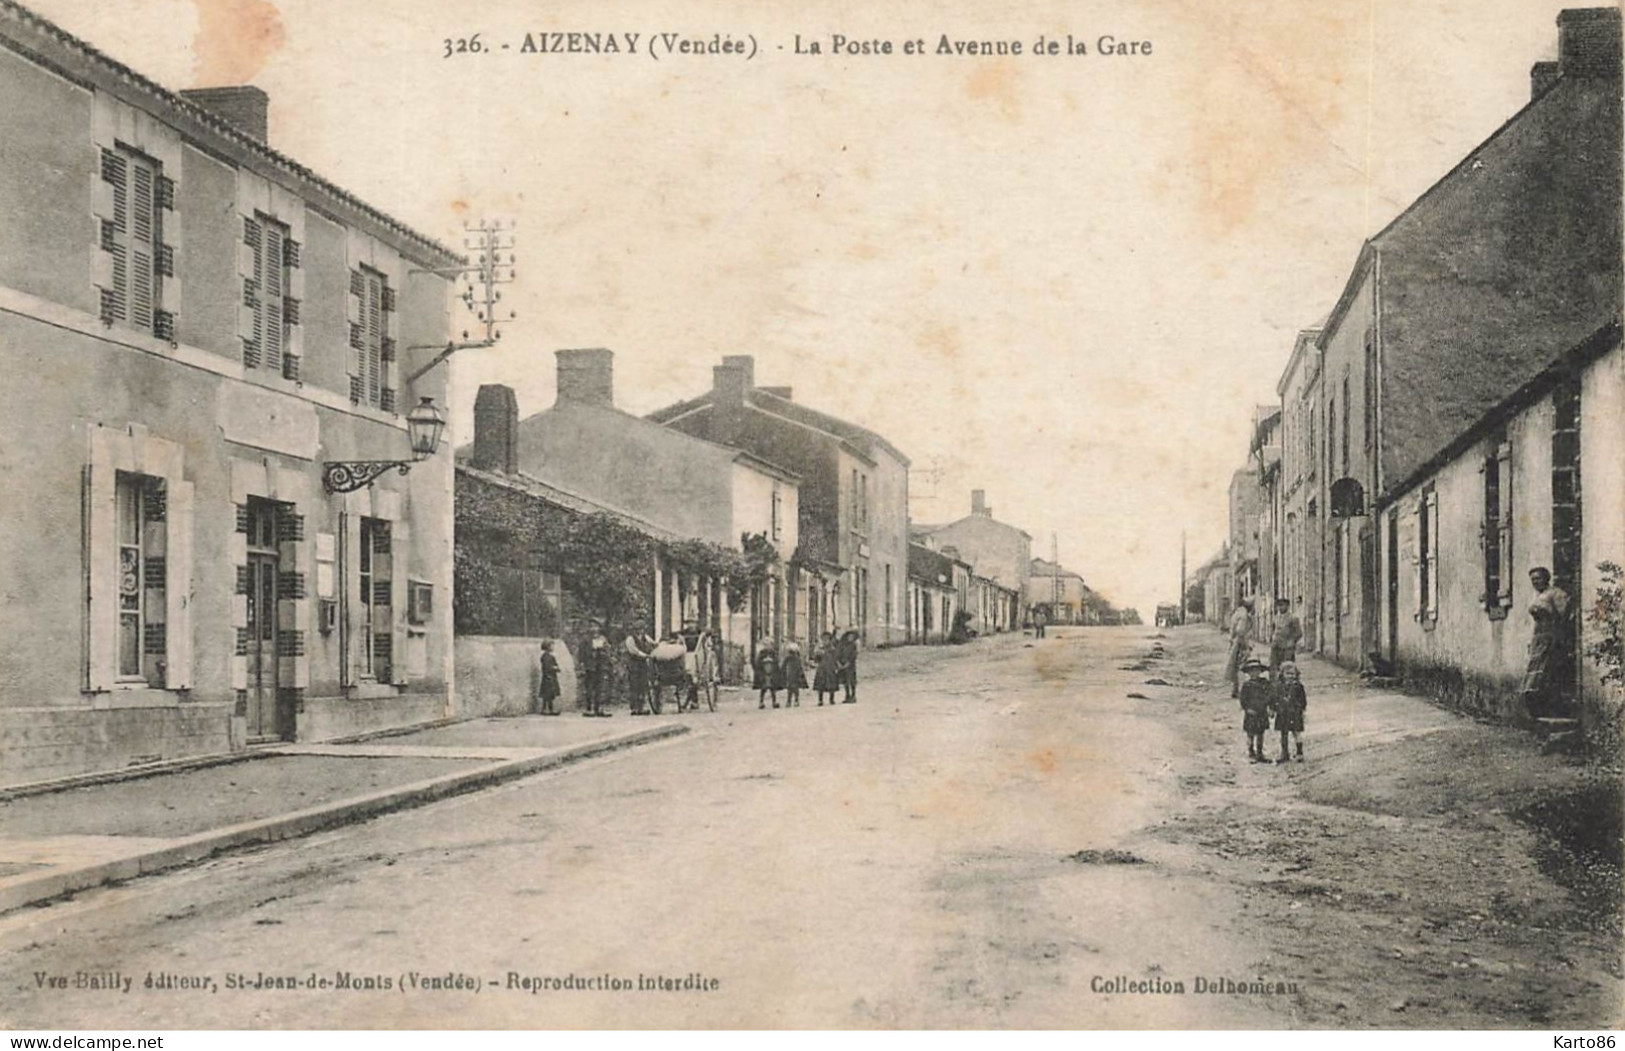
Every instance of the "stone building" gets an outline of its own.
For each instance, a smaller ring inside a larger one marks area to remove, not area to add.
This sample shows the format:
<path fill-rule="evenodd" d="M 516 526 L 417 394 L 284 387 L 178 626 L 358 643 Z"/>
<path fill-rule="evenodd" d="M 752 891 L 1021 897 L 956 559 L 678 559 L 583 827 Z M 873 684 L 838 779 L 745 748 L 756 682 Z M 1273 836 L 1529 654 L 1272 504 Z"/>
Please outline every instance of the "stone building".
<path fill-rule="evenodd" d="M 1310 651 L 1319 647 L 1319 616 L 1321 612 L 1321 500 L 1318 488 L 1320 455 L 1320 357 L 1316 342 L 1320 330 L 1308 329 L 1299 333 L 1276 391 L 1281 400 L 1281 466 L 1276 486 L 1277 558 L 1280 568 L 1276 594 L 1290 601 L 1293 611 L 1300 619 L 1304 631 L 1303 648 Z"/>
<path fill-rule="evenodd" d="M 1465 536 L 1442 532 L 1449 517 L 1441 490 L 1419 496 L 1413 486 L 1474 428 L 1618 320 L 1620 308 L 1620 18 L 1616 8 L 1571 9 L 1558 16 L 1559 60 L 1534 65 L 1529 103 L 1363 246 L 1342 294 L 1316 341 L 1321 360 L 1324 477 L 1322 651 L 1353 667 L 1373 654 L 1389 661 L 1405 658 L 1406 618 L 1427 631 L 1442 617 L 1445 544 L 1479 545 L 1477 525 Z M 1551 564 L 1570 588 L 1583 589 L 1592 569 L 1582 563 L 1578 499 L 1565 499 L 1570 482 L 1530 462 L 1524 478 L 1547 477 L 1516 514 L 1552 518 Z M 1455 662 L 1477 659 L 1435 632 L 1428 659 Z M 1577 450 L 1561 451 L 1575 477 L 1584 469 Z M 1505 647 L 1497 628 L 1472 646 Z M 1563 416 L 1589 417 L 1583 406 Z M 1600 527 L 1618 533 L 1618 520 Z"/>
<path fill-rule="evenodd" d="M 971 492 L 971 513 L 953 522 L 941 525 L 916 524 L 912 528 L 913 535 L 932 549 L 950 550 L 974 567 L 975 574 L 988 582 L 984 601 L 974 604 L 973 611 L 980 608 L 978 630 L 985 633 L 1019 627 L 1025 615 L 1022 602 L 1031 572 L 1031 536 L 1023 530 L 994 518 L 984 490 L 978 489 Z"/>
<path fill-rule="evenodd" d="M 0 619 L 9 654 L 0 668 L 0 769 L 12 784 L 235 748 L 267 738 L 309 740 L 444 717 L 450 684 L 451 456 L 431 456 L 353 492 L 329 492 L 324 464 L 412 460 L 406 416 L 424 398 L 446 403 L 445 369 L 414 375 L 448 341 L 448 280 L 432 272 L 461 266 L 460 257 L 272 149 L 266 142 L 267 96 L 251 87 L 174 94 L 9 1 L 0 9 L 0 362 L 27 401 L 6 414 L 0 445 L 8 511 L 0 518 L 0 558 L 8 568 Z"/>
<path fill-rule="evenodd" d="M 742 450 L 793 473 L 799 482 L 799 537 L 788 566 L 788 587 L 797 597 L 792 608 L 807 611 L 792 634 L 804 639 L 824 630 L 858 629 L 865 645 L 897 645 L 907 640 L 908 508 L 908 458 L 881 435 L 795 401 L 790 387 L 757 387 L 751 355 L 731 355 L 714 368 L 711 391 L 652 413 L 648 419 L 689 435 Z"/>
<path fill-rule="evenodd" d="M 691 621 L 716 629 L 724 640 L 751 654 L 761 640 L 803 636 L 806 615 L 789 586 L 788 562 L 799 540 L 799 480 L 795 475 L 744 450 L 704 440 L 615 409 L 613 402 L 613 353 L 605 349 L 558 350 L 557 398 L 553 407 L 520 419 L 511 389 L 493 385 L 482 387 L 476 401 L 474 442 L 461 452 L 475 468 L 529 478 L 653 526 L 664 535 L 694 540 L 743 551 L 749 537 L 771 548 L 779 559 L 768 576 L 737 608 L 726 600 L 721 582 L 687 573 L 667 561 L 658 567 L 648 626 L 657 639 Z"/>

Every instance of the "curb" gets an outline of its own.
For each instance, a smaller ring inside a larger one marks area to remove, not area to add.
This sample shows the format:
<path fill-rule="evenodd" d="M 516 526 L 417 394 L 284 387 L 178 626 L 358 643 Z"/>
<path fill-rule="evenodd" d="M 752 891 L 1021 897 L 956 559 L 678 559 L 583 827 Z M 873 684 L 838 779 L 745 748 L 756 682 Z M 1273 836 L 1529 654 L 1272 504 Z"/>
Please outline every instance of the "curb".
<path fill-rule="evenodd" d="M 688 725 L 671 724 L 451 774 L 256 821 L 205 831 L 145 852 L 64 871 L 47 873 L 0 889 L 0 915 L 76 892 L 188 865 L 222 852 L 297 838 L 340 825 L 356 823 L 396 810 L 408 809 L 569 764 L 689 733 Z"/>

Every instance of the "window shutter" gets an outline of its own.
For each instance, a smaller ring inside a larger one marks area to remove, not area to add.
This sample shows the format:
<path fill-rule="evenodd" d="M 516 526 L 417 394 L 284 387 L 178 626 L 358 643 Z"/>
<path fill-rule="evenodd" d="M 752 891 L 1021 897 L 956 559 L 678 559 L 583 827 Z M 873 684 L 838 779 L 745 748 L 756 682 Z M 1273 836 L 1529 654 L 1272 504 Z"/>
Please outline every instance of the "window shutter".
<path fill-rule="evenodd" d="M 137 328 L 150 330 L 155 302 L 154 246 L 156 241 L 154 228 L 155 206 L 154 171 L 145 163 L 137 161 L 131 165 L 130 210 L 131 214 L 130 299 L 130 319 Z"/>
<path fill-rule="evenodd" d="M 261 290 L 256 321 L 256 336 L 260 339 L 264 366 L 269 370 L 281 375 L 284 338 L 283 303 L 283 244 L 282 231 L 274 224 L 262 224 L 262 242 L 256 276 Z"/>
<path fill-rule="evenodd" d="M 1511 605 L 1514 582 L 1513 565 L 1513 466 L 1511 442 L 1502 442 L 1497 450 L 1499 485 L 1499 522 L 1494 525 L 1499 530 L 1500 590 L 1497 599 L 1504 608 Z"/>
<path fill-rule="evenodd" d="M 1425 504 L 1419 503 L 1413 517 L 1413 534 L 1411 538 L 1412 588 L 1413 597 L 1414 619 L 1422 620 L 1425 614 L 1424 571 L 1424 563 L 1426 552 L 1424 541 L 1425 523 Z"/>
<path fill-rule="evenodd" d="M 390 600 L 392 637 L 390 670 L 392 682 L 401 685 L 407 684 L 407 638 L 409 594 L 409 577 L 407 568 L 410 551 L 410 528 L 404 521 L 391 522 L 391 595 Z"/>
<path fill-rule="evenodd" d="M 338 560 L 337 571 L 339 582 L 340 613 L 339 624 L 340 676 L 342 686 L 348 687 L 356 685 L 359 678 L 360 640 L 365 629 L 361 613 L 359 582 L 359 530 L 356 516 L 349 512 L 340 512 L 338 523 Z"/>
<path fill-rule="evenodd" d="M 1440 588 L 1438 551 L 1439 547 L 1438 512 L 1438 496 L 1436 491 L 1430 491 L 1426 498 L 1428 549 L 1428 584 L 1427 607 L 1429 619 L 1437 620 L 1438 614 Z"/>
<path fill-rule="evenodd" d="M 92 436 L 91 462 L 85 469 L 85 568 L 88 602 L 85 674 L 86 689 L 103 692 L 113 687 L 117 664 L 118 570 L 116 488 L 116 472 L 104 443 Z"/>
<path fill-rule="evenodd" d="M 178 690 L 191 688 L 193 658 L 190 607 L 192 592 L 194 499 L 194 486 L 191 482 L 173 481 L 167 487 L 166 556 L 166 657 L 165 688 Z"/>

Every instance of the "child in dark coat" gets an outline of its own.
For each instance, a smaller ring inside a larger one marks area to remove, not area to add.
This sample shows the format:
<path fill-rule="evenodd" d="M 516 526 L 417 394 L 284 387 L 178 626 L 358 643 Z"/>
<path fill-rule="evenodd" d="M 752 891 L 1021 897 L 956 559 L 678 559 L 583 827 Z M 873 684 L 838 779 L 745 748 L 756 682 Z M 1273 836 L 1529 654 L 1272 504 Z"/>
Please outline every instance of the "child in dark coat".
<path fill-rule="evenodd" d="M 1302 684 L 1299 670 L 1294 662 L 1286 661 L 1280 665 L 1280 678 L 1276 685 L 1275 712 L 1275 728 L 1280 734 L 1280 753 L 1276 763 L 1289 762 L 1288 745 L 1288 733 L 1292 736 L 1296 749 L 1296 757 L 1299 762 L 1304 762 L 1303 746 L 1301 738 L 1307 702 L 1306 692 Z"/>
<path fill-rule="evenodd" d="M 560 666 L 553 652 L 554 640 L 546 639 L 541 643 L 540 662 L 540 677 L 538 692 L 541 702 L 541 715 L 555 716 L 560 714 L 555 702 L 561 694 L 560 679 Z"/>
<path fill-rule="evenodd" d="M 800 706 L 799 692 L 808 685 L 800 647 L 795 641 L 788 641 L 785 646 L 781 667 L 783 682 L 786 693 L 785 708 Z"/>
<path fill-rule="evenodd" d="M 764 643 L 756 658 L 754 684 L 759 692 L 759 709 L 765 709 L 767 700 L 771 697 L 772 706 L 775 710 L 780 707 L 776 693 L 783 685 L 783 675 L 777 655 L 771 642 Z"/>
<path fill-rule="evenodd" d="M 1269 713 L 1274 699 L 1271 685 L 1264 675 L 1267 666 L 1255 659 L 1248 659 L 1240 669 L 1247 677 L 1239 689 L 1240 705 L 1244 713 L 1243 728 L 1248 740 L 1249 762 L 1268 762 L 1263 750 L 1263 735 L 1269 728 Z"/>
<path fill-rule="evenodd" d="M 835 701 L 835 695 L 841 688 L 838 650 L 832 633 L 827 632 L 822 635 L 819 647 L 814 655 L 815 667 L 814 688 L 818 698 L 818 706 L 824 706 L 826 693 L 833 708 Z"/>

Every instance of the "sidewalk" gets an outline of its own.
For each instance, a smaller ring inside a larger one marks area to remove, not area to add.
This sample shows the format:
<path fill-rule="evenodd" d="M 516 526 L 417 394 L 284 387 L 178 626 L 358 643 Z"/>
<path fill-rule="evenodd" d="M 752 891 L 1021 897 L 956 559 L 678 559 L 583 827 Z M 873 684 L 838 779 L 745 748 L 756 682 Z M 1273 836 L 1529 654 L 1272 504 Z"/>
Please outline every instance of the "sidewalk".
<path fill-rule="evenodd" d="M 1268 966 L 1297 973 L 1304 986 L 1299 1024 L 1318 1027 L 1357 1017 L 1412 1028 L 1455 1027 L 1495 1019 L 1508 1026 L 1617 1023 L 1621 959 L 1620 796 L 1618 780 L 1574 757 L 1543 753 L 1539 739 L 1523 730 L 1479 721 L 1394 690 L 1365 686 L 1354 673 L 1307 654 L 1298 660 L 1308 695 L 1304 763 L 1248 763 L 1239 707 L 1223 679 L 1227 640 L 1218 631 L 1196 626 L 1167 630 L 1169 688 L 1152 700 L 1183 733 L 1188 750 L 1179 770 L 1183 804 L 1150 834 L 1174 860 L 1202 867 L 1234 885 L 1271 955 Z M 1271 756 L 1280 745 L 1273 730 L 1264 740 Z"/>
<path fill-rule="evenodd" d="M 264 747 L 201 764 L 182 764 L 116 780 L 72 783 L 46 791 L 14 794 L 0 802 L 0 913 L 93 887 L 195 862 L 217 852 L 296 837 L 608 753 L 684 734 L 690 727 L 681 719 L 656 717 L 634 721 L 530 716 L 473 720 L 346 744 L 290 744 Z"/>

